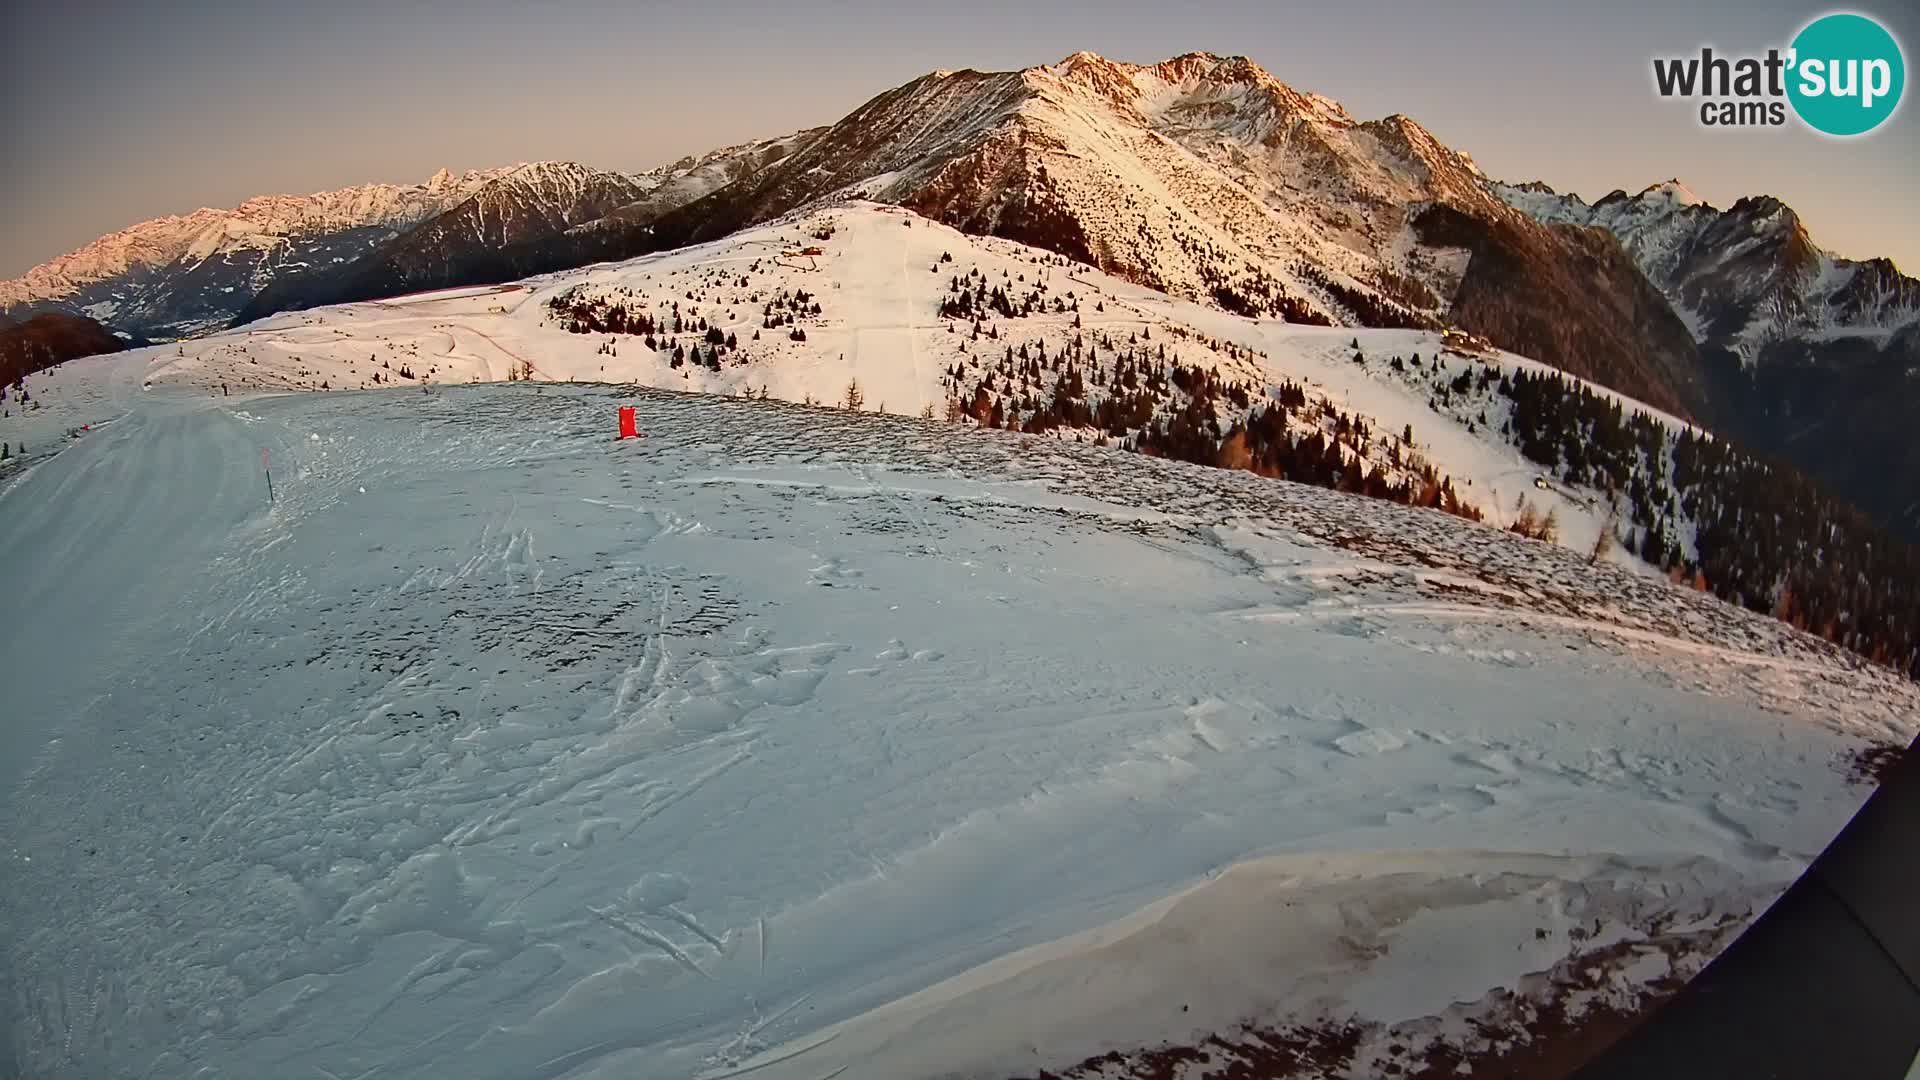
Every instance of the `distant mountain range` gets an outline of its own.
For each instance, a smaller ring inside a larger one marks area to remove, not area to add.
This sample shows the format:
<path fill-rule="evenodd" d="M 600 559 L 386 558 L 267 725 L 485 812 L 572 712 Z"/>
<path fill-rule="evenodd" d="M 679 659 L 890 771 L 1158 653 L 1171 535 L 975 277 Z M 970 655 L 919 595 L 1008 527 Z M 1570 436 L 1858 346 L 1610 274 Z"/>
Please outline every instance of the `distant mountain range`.
<path fill-rule="evenodd" d="M 491 181 L 511 171 L 502 169 L 453 175 L 444 170 L 420 185 L 373 184 L 304 196 L 264 195 L 227 210 L 208 209 L 150 220 L 100 238 L 78 250 L 37 267 L 18 280 L 0 283 L 0 311 L 19 316 L 48 310 L 89 316 L 113 328 L 154 338 L 186 336 L 226 325 L 258 291 L 286 273 L 345 265 L 403 231 L 457 205 Z"/>
<path fill-rule="evenodd" d="M 227 326 L 250 310 L 268 311 L 327 302 L 335 294 L 387 295 L 471 280 L 490 271 L 490 254 L 597 220 L 637 222 L 706 194 L 780 154 L 798 135 L 722 149 L 642 173 L 626 174 L 569 162 L 540 162 L 454 175 L 444 170 L 420 185 L 374 184 L 303 196 L 263 195 L 226 210 L 207 209 L 141 222 L 35 268 L 19 279 L 0 283 L 0 312 L 16 318 L 48 311 L 89 316 L 117 330 L 156 339 L 190 336 Z"/>
<path fill-rule="evenodd" d="M 1545 221 L 1603 228 L 1613 235 L 1688 324 L 1699 345 L 1712 404 L 1702 417 L 1711 428 L 1758 451 L 1790 459 L 1906 535 L 1920 538 L 1920 446 L 1910 427 L 1920 412 L 1920 281 L 1903 276 L 1889 260 L 1846 261 L 1818 248 L 1793 209 L 1770 197 L 1743 198 L 1724 211 L 1707 204 L 1674 179 L 1631 196 L 1617 190 L 1592 205 L 1539 184 L 1499 188 L 1504 199 Z"/>
<path fill-rule="evenodd" d="M 1405 115 L 1358 121 L 1335 101 L 1288 87 L 1248 59 L 1195 53 L 1144 66 L 1077 52 L 1060 63 L 1013 72 L 938 71 L 881 94 L 831 126 L 723 150 L 636 175 L 556 161 L 299 198 L 274 197 L 133 227 L 0 286 L 0 311 L 81 310 L 114 327 L 159 337 L 183 334 L 284 310 L 455 285 L 502 281 L 709 240 L 852 194 L 900 204 L 967 231 L 1028 242 L 1168 293 L 1235 311 L 1340 326 L 1461 328 L 1800 464 L 1910 537 L 1920 536 L 1920 459 L 1901 426 L 1920 404 L 1920 285 L 1884 260 L 1852 262 L 1822 253 L 1791 210 L 1770 197 L 1744 199 L 1722 212 L 1672 183 L 1587 204 L 1536 184 L 1502 185 Z"/>
<path fill-rule="evenodd" d="M 556 241 L 572 232 L 643 227 L 660 216 L 777 161 L 812 133 L 801 133 L 721 149 L 639 175 L 611 172 L 569 162 L 546 162 L 521 166 L 482 185 L 459 204 L 378 245 L 349 264 L 284 275 L 268 285 L 235 313 L 242 322 L 278 311 L 522 276 L 503 254 Z"/>

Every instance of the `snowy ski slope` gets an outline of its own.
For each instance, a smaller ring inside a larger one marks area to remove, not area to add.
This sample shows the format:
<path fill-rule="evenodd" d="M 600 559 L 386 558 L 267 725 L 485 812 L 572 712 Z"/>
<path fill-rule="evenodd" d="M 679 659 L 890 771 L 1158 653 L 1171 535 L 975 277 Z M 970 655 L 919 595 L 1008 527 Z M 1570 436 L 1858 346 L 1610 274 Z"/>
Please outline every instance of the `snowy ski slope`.
<path fill-rule="evenodd" d="M 166 350 L 67 365 L 46 408 L 115 421 L 40 459 L 0 497 L 0 685 L 6 686 L 0 939 L 10 1065 L 33 1076 L 481 1078 L 1010 1076 L 1160 1039 L 1191 1039 L 1250 1017 L 1355 1020 L 1402 1039 L 1468 1039 L 1488 995 L 1604 942 L 1629 946 L 1609 984 L 1624 997 L 1671 966 L 1685 973 L 1792 878 L 1864 798 L 1843 757 L 1866 742 L 1911 738 L 1920 707 L 1912 686 L 1816 640 L 1698 594 L 1440 514 L 1070 442 L 762 401 L 544 382 L 222 399 L 186 377 L 233 337 L 183 359 Z M 346 326 L 447 342 L 447 366 L 492 364 L 482 332 L 514 347 L 589 339 L 539 336 L 529 297 L 501 318 L 480 294 L 289 318 L 254 353 Z M 541 369 L 583 374 L 592 348 L 531 353 Z M 644 441 L 611 441 L 618 404 L 638 404 Z M 1671 957 L 1648 939 L 1679 924 L 1699 936 Z"/>

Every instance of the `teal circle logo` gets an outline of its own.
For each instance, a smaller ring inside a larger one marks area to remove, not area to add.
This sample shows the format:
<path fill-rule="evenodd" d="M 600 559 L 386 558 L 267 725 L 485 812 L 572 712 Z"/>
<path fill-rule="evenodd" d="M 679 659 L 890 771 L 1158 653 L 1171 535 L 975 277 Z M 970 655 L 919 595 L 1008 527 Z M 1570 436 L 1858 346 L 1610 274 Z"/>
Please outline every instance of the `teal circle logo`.
<path fill-rule="evenodd" d="M 1890 32 L 1873 19 L 1858 14 L 1838 13 L 1821 16 L 1802 29 L 1791 44 L 1788 96 L 1794 110 L 1806 124 L 1823 133 L 1843 137 L 1863 134 L 1876 128 L 1895 112 L 1904 90 L 1904 61 L 1900 47 Z"/>

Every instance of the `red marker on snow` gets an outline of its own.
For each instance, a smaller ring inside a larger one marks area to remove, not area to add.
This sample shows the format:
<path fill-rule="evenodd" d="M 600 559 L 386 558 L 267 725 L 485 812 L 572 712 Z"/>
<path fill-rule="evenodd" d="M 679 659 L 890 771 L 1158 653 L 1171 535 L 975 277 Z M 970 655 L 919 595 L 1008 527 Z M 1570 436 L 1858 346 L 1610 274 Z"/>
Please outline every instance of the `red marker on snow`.
<path fill-rule="evenodd" d="M 637 408 L 630 406 L 621 406 L 618 411 L 619 431 L 616 441 L 645 436 L 637 430 Z"/>

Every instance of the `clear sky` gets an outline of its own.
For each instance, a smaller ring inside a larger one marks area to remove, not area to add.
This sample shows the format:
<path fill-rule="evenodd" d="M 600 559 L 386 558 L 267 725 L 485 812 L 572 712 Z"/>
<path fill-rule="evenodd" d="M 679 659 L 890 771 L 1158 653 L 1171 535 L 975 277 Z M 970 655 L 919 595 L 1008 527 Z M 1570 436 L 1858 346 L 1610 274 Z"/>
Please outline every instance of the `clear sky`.
<path fill-rule="evenodd" d="M 1770 193 L 1796 207 L 1820 244 L 1847 257 L 1892 256 L 1908 273 L 1919 273 L 1920 109 L 1911 101 L 1873 136 L 1842 143 L 1800 129 L 1703 130 L 1692 106 L 1653 96 L 1650 58 L 1695 53 L 1705 43 L 1736 53 L 1780 45 L 1825 6 L 1761 0 L 1560 4 L 1550 0 L 1261 2 L 1174 0 L 1085 2 L 786 0 L 561 3 L 550 0 L 155 3 L 64 0 L 0 4 L 1 277 L 139 220 L 272 192 L 306 192 L 372 181 L 419 182 L 443 165 L 456 170 L 555 157 L 632 170 L 729 143 L 834 121 L 872 95 L 936 68 L 1008 69 L 1051 62 L 1082 48 L 1122 60 L 1151 61 L 1193 50 L 1248 55 L 1291 86 L 1336 97 L 1361 119 L 1406 112 L 1501 179 L 1538 179 L 1591 198 L 1676 177 L 1719 207 L 1745 194 Z M 1892 27 L 1913 63 L 1920 36 L 1920 2 L 1881 0 L 1858 9 Z"/>

